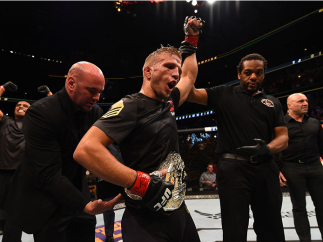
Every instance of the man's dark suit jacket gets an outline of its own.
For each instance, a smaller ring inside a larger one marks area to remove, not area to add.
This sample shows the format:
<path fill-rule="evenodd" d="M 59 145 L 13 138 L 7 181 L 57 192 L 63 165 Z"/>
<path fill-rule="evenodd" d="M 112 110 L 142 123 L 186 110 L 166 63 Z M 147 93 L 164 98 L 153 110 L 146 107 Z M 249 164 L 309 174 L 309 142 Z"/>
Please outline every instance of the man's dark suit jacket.
<path fill-rule="evenodd" d="M 103 113 L 102 109 L 96 105 L 88 112 L 82 114 L 86 129 L 80 133 L 77 118 L 77 108 L 68 95 L 64 87 L 62 90 L 51 96 L 42 99 L 34 103 L 27 111 L 24 120 L 23 129 L 24 129 L 26 145 L 24 157 L 21 162 L 14 177 L 12 188 L 9 193 L 9 216 L 15 216 L 23 231 L 30 233 L 34 233 L 41 229 L 58 207 L 64 207 L 73 213 L 77 211 L 82 211 L 87 203 L 90 201 L 90 194 L 86 183 L 85 174 L 85 169 L 78 164 L 73 158 L 73 153 L 82 136 Z"/>

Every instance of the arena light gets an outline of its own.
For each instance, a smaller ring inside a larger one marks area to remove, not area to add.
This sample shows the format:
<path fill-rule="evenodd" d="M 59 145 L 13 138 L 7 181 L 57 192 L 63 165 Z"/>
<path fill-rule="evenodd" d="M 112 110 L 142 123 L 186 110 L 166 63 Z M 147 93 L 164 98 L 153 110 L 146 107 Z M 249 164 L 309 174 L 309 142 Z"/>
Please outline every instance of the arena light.
<path fill-rule="evenodd" d="M 208 0 L 206 1 L 210 4 L 213 4 L 216 0 Z"/>
<path fill-rule="evenodd" d="M 198 113 L 189 114 L 182 116 L 178 116 L 177 115 L 176 120 L 181 120 L 193 118 L 197 117 L 210 115 L 214 113 L 214 110 L 210 110 L 206 111 Z"/>
<path fill-rule="evenodd" d="M 121 8 L 126 6 L 129 5 L 141 4 L 142 3 L 146 1 L 115 1 L 114 4 L 117 10 L 120 11 L 122 10 L 118 10 L 119 6 Z M 165 2 L 165 0 L 157 0 L 153 1 L 149 1 L 152 3 L 156 3 Z"/>
<path fill-rule="evenodd" d="M 197 5 L 197 0 L 192 0 L 192 5 L 195 6 Z"/>
<path fill-rule="evenodd" d="M 198 10 L 196 9 L 195 8 L 194 13 L 198 13 Z"/>

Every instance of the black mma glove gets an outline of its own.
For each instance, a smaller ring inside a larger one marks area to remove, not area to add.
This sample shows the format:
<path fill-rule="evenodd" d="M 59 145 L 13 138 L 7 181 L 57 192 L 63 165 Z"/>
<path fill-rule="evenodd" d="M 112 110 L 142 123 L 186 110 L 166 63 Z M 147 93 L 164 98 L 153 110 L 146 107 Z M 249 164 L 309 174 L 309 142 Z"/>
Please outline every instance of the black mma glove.
<path fill-rule="evenodd" d="M 186 57 L 192 54 L 196 53 L 197 47 L 196 47 L 192 45 L 191 46 L 189 41 L 183 41 L 182 40 L 181 45 L 178 50 L 179 51 L 181 55 Z"/>
<path fill-rule="evenodd" d="M 186 16 L 185 20 L 184 21 L 184 27 L 183 27 L 185 35 L 188 35 L 190 29 L 192 28 L 195 31 L 193 32 L 199 31 L 199 35 L 200 34 L 202 33 L 202 29 L 205 23 L 205 21 L 200 18 L 198 18 L 195 16 Z M 199 20 L 202 24 L 202 27 L 198 29 L 193 28 L 189 26 L 187 26 L 188 20 L 190 18 Z"/>
<path fill-rule="evenodd" d="M 270 150 L 270 147 L 266 145 L 265 141 L 264 141 L 260 139 L 254 139 L 258 144 L 254 146 L 243 146 L 236 149 L 236 152 L 239 154 L 251 156 L 264 155 L 265 155 L 269 154 Z"/>
<path fill-rule="evenodd" d="M 189 35 L 189 30 L 191 29 L 195 32 L 199 32 L 200 35 L 202 33 L 202 27 L 198 29 L 193 28 L 189 26 L 187 26 L 189 17 L 190 18 L 194 18 L 198 20 L 204 25 L 201 26 L 204 26 L 205 21 L 200 18 L 196 18 L 195 16 L 187 16 L 184 21 L 184 26 L 185 40 L 181 42 L 181 45 L 178 50 L 182 56 L 182 62 L 184 62 L 184 59 L 188 56 L 192 54 L 196 53 L 199 36 L 199 35 Z"/>
<path fill-rule="evenodd" d="M 37 90 L 40 94 L 47 96 L 48 93 L 51 92 L 48 86 L 44 85 L 40 86 L 39 86 Z"/>
<path fill-rule="evenodd" d="M 143 204 L 149 209 L 156 212 L 163 207 L 166 206 L 167 202 L 172 196 L 172 190 L 174 189 L 174 185 L 170 182 L 166 182 L 158 176 L 154 175 L 149 176 L 148 174 L 138 171 L 137 172 L 137 177 L 135 182 L 129 190 L 133 193 L 142 197 Z"/>
<path fill-rule="evenodd" d="M 1 87 L 4 91 L 15 92 L 17 92 L 18 86 L 13 83 L 14 82 L 9 81 L 7 82 L 3 85 Z"/>

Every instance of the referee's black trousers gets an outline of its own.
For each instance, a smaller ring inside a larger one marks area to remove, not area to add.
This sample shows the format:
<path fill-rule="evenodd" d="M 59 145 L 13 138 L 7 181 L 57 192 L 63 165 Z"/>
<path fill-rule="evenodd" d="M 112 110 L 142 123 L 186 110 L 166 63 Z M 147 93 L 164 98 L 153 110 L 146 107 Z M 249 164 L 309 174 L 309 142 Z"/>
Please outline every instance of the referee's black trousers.
<path fill-rule="evenodd" d="M 254 221 L 253 227 L 256 234 L 258 242 L 284 242 L 285 238 L 281 215 L 282 195 L 279 180 L 279 170 L 277 166 L 274 162 L 270 161 L 255 164 L 248 161 L 242 161 L 238 160 L 221 158 L 218 164 L 217 177 L 217 182 L 220 200 L 222 225 L 223 231 L 223 242 L 247 242 L 247 235 L 249 219 L 249 205 L 251 206 L 252 214 Z"/>

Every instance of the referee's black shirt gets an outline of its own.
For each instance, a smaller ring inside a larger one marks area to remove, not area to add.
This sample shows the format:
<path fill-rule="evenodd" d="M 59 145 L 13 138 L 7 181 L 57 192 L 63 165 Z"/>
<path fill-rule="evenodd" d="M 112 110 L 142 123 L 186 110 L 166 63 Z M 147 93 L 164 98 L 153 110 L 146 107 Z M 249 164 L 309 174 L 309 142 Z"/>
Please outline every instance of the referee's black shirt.
<path fill-rule="evenodd" d="M 214 108 L 218 124 L 218 143 L 216 152 L 219 154 L 226 153 L 236 153 L 236 148 L 244 146 L 256 145 L 255 138 L 264 140 L 267 144 L 274 139 L 274 128 L 280 126 L 286 126 L 281 105 L 278 99 L 269 95 L 266 95 L 262 90 L 257 94 L 253 96 L 243 90 L 240 85 L 235 87 L 222 85 L 206 89 L 208 96 L 208 106 Z"/>
<path fill-rule="evenodd" d="M 320 123 L 318 120 L 305 115 L 301 123 L 297 121 L 287 114 L 286 113 L 285 118 L 287 123 L 289 139 L 288 148 L 282 151 L 283 158 L 284 162 L 293 162 L 300 163 L 313 162 L 318 161 L 320 156 L 323 157 L 323 131 Z"/>

